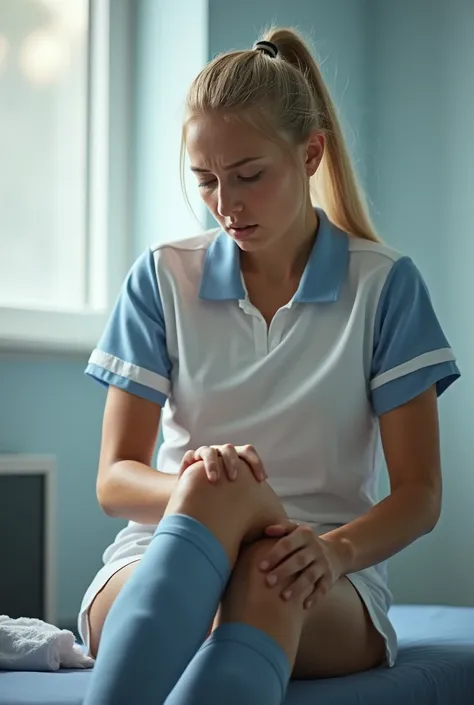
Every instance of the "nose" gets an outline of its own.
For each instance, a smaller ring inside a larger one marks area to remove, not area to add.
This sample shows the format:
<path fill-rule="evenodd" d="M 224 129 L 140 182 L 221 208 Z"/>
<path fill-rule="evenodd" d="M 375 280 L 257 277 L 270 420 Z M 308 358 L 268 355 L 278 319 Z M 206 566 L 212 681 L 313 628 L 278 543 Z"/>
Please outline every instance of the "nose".
<path fill-rule="evenodd" d="M 224 188 L 221 183 L 218 190 L 218 199 L 217 208 L 218 212 L 221 217 L 229 217 L 236 213 L 243 211 L 243 205 L 237 196 L 237 194 L 234 189 L 227 187 Z"/>

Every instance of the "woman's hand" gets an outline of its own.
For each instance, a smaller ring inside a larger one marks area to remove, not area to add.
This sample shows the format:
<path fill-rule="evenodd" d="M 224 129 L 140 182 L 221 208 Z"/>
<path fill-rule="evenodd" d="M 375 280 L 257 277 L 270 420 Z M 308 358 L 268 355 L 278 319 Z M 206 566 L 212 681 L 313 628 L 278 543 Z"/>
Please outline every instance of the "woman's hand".
<path fill-rule="evenodd" d="M 289 600 L 292 596 L 302 598 L 304 607 L 309 608 L 316 599 L 324 596 L 342 575 L 342 563 L 334 545 L 330 542 L 318 537 L 310 526 L 293 522 L 286 522 L 266 527 L 264 536 L 273 537 L 282 537 L 269 550 L 268 554 L 260 564 L 260 569 L 266 573 L 266 581 L 268 585 L 277 587 L 286 585 L 281 594 L 284 599 Z M 293 582 L 288 587 L 288 579 L 294 576 Z"/>
<path fill-rule="evenodd" d="M 237 468 L 239 459 L 243 460 L 247 463 L 256 479 L 263 482 L 268 477 L 263 467 L 263 464 L 254 447 L 250 445 L 236 446 L 229 444 L 224 445 L 202 446 L 196 450 L 188 450 L 183 457 L 178 474 L 178 478 L 182 476 L 186 469 L 201 459 L 204 463 L 207 476 L 211 482 L 217 482 L 224 472 L 230 480 L 235 480 L 237 476 Z"/>

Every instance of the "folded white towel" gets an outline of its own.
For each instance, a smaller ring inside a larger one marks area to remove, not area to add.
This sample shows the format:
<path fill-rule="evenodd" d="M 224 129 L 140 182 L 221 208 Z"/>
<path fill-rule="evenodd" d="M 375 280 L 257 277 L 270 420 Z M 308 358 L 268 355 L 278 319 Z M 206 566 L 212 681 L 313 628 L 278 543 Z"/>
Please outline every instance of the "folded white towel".
<path fill-rule="evenodd" d="M 62 629 L 38 619 L 28 618 L 12 618 L 5 615 L 0 615 L 0 669 L 9 670 L 55 671 L 61 668 L 91 668 L 94 664 L 94 660 L 85 654 L 80 645 L 76 643 L 75 636 L 71 631 Z"/>

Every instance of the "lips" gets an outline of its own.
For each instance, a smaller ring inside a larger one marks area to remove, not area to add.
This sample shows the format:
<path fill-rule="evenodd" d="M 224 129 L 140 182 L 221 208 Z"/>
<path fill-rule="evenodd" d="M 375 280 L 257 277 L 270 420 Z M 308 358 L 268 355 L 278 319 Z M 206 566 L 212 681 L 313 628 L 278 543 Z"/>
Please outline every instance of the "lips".
<path fill-rule="evenodd" d="M 243 241 L 248 239 L 252 237 L 257 232 L 259 225 L 248 225 L 244 226 L 240 225 L 239 226 L 230 226 L 228 229 L 228 233 L 235 239 L 239 241 Z"/>

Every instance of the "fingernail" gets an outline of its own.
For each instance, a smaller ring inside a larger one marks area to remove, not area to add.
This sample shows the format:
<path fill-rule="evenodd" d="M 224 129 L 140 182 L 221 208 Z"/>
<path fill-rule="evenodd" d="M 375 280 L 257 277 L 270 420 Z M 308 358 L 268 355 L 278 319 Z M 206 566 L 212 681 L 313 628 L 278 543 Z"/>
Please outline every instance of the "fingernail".
<path fill-rule="evenodd" d="M 231 468 L 230 475 L 231 479 L 234 480 L 237 478 L 237 469 L 233 468 L 232 470 Z"/>
<path fill-rule="evenodd" d="M 276 584 L 277 580 L 277 576 L 273 574 L 274 575 L 269 575 L 267 578 L 267 583 L 272 586 Z"/>
<path fill-rule="evenodd" d="M 259 476 L 260 481 L 264 481 L 266 479 L 266 475 L 260 471 Z"/>
<path fill-rule="evenodd" d="M 305 605 L 306 609 L 308 609 L 313 605 L 312 600 L 308 600 L 310 601 L 307 601 Z"/>
<path fill-rule="evenodd" d="M 260 567 L 262 570 L 266 570 L 269 566 L 269 562 L 267 561 L 263 561 L 260 563 Z"/>
<path fill-rule="evenodd" d="M 292 593 L 291 590 L 285 590 L 282 594 L 285 599 L 289 599 L 290 598 Z"/>
<path fill-rule="evenodd" d="M 210 471 L 209 476 L 209 477 L 211 481 L 215 481 L 217 478 L 217 473 L 214 471 Z"/>

